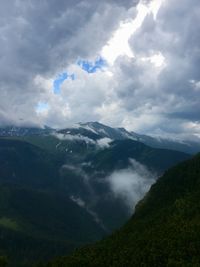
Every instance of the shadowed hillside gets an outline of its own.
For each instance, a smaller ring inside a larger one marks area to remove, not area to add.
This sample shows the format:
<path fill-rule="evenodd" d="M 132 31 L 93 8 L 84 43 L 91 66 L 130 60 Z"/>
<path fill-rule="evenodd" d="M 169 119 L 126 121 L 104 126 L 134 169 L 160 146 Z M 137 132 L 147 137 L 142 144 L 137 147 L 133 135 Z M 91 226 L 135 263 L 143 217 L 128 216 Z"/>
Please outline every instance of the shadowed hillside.
<path fill-rule="evenodd" d="M 144 267 L 154 266 L 158 267 L 165 266 L 195 267 L 200 266 L 200 154 L 192 159 L 180 164 L 166 172 L 157 182 L 143 200 L 138 204 L 134 215 L 125 226 L 108 238 L 91 246 L 86 247 L 78 250 L 68 257 L 58 259 L 48 265 L 48 267 L 59 267 L 57 266 L 68 267 L 103 267 L 146 266 Z"/>

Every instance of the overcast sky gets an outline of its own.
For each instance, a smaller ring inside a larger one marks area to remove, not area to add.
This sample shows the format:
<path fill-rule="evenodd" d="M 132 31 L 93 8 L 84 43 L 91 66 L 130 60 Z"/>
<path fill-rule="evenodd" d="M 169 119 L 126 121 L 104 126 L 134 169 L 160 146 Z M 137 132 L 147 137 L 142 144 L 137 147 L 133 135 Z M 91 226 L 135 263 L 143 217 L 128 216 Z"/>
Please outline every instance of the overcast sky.
<path fill-rule="evenodd" d="M 200 0 L 156 0 L 152 1 L 126 0 L 43 0 L 39 1 L 29 0 L 2 0 L 0 14 L 0 124 L 37 124 L 63 128 L 70 124 L 78 122 L 97 121 L 113 126 L 122 127 L 141 133 L 167 135 L 200 135 Z"/>

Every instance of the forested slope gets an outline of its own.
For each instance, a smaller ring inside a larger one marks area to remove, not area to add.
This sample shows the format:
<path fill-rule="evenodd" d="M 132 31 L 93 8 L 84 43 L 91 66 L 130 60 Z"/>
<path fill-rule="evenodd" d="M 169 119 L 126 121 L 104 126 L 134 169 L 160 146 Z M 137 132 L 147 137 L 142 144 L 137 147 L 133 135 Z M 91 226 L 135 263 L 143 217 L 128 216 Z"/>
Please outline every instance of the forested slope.
<path fill-rule="evenodd" d="M 144 199 L 138 204 L 134 215 L 125 226 L 108 238 L 95 244 L 76 251 L 71 256 L 60 258 L 48 264 L 48 267 L 80 267 L 101 267 L 107 267 L 144 266 L 148 267 L 157 266 L 162 267 L 166 266 L 195 267 L 200 266 L 200 154 L 192 159 L 180 164 L 166 172 L 151 189 Z"/>

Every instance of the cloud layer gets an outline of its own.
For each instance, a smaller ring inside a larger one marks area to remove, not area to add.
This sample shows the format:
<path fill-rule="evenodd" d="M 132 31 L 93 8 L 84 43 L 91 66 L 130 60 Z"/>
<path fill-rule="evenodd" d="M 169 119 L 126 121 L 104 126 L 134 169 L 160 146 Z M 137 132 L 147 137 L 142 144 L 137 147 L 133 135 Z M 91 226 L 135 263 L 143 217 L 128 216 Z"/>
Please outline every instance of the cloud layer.
<path fill-rule="evenodd" d="M 37 124 L 45 124 L 56 127 L 64 127 L 75 122 L 81 122 L 98 120 L 113 126 L 122 126 L 135 131 L 151 134 L 188 135 L 200 135 L 200 107 L 199 103 L 200 91 L 200 2 L 196 0 L 191 0 L 164 1 L 156 17 L 151 13 L 147 14 L 140 28 L 133 33 L 129 41 L 130 48 L 134 57 L 130 57 L 122 55 L 117 58 L 113 65 L 106 65 L 91 72 L 86 71 L 77 62 L 89 62 L 93 66 L 101 54 L 103 49 L 118 28 L 121 22 L 127 23 L 134 19 L 137 14 L 136 6 L 139 1 L 123 0 L 98 1 L 80 0 L 70 1 L 58 0 L 43 1 L 36 4 L 35 1 L 9 0 L 2 4 L 0 26 L 0 47 L 1 51 L 0 70 L 0 124 L 27 124 L 27 122 Z M 72 74 L 75 79 L 66 79 L 59 83 L 59 93 L 55 94 L 53 88 L 55 80 L 64 73 Z M 144 4 L 148 6 L 148 1 L 140 1 Z M 38 109 L 38 105 L 44 108 Z M 158 1 L 154 0 L 155 6 Z"/>
<path fill-rule="evenodd" d="M 1 123 L 5 122 L 18 123 L 30 121 L 37 123 L 39 119 L 35 111 L 35 107 L 40 100 L 52 98 L 50 92 L 53 82 L 52 78 L 63 68 L 66 68 L 70 63 L 74 63 L 78 58 L 91 58 L 97 54 L 110 37 L 111 33 L 117 28 L 120 21 L 126 17 L 126 13 L 128 8 L 134 4 L 131 0 L 119 1 L 95 1 L 81 0 L 65 1 L 61 0 L 57 1 L 53 0 L 36 2 L 31 0 L 27 1 L 19 0 L 8 0 L 1 3 L 0 38 L 1 59 L 0 62 L 0 115 Z M 45 84 L 37 83 L 38 77 L 43 77 L 49 84 Z M 53 124 L 59 124 L 56 117 Z M 51 105 L 51 109 L 56 108 Z M 62 106 L 63 111 L 66 108 Z M 65 111 L 62 112 L 66 115 Z"/>
<path fill-rule="evenodd" d="M 110 185 L 110 187 L 116 197 L 119 197 L 124 200 L 130 210 L 131 214 L 133 212 L 135 205 L 139 202 L 137 201 L 141 200 L 148 191 L 150 187 L 155 181 L 156 176 L 149 171 L 146 167 L 133 159 L 131 159 L 130 162 L 131 164 L 129 168 L 118 171 L 116 171 L 113 173 L 107 178 Z"/>

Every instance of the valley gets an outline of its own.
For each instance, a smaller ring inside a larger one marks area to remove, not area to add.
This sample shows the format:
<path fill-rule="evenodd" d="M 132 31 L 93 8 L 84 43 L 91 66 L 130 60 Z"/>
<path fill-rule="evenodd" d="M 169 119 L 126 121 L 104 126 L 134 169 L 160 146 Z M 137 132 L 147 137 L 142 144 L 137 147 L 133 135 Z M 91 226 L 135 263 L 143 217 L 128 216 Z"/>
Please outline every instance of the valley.
<path fill-rule="evenodd" d="M 76 248 L 101 239 L 120 227 L 134 214 L 134 208 L 160 176 L 169 168 L 182 161 L 188 159 L 192 156 L 183 152 L 161 148 L 154 148 L 142 143 L 125 130 L 112 128 L 95 122 L 82 125 L 62 130 L 44 129 L 33 130 L 32 128 L 9 130 L 13 127 L 2 130 L 2 136 L 0 140 L 0 225 L 1 237 L 0 242 L 2 249 L 1 254 L 9 257 L 11 266 L 26 266 L 39 260 L 44 261 L 57 256 L 62 256 Z"/>

